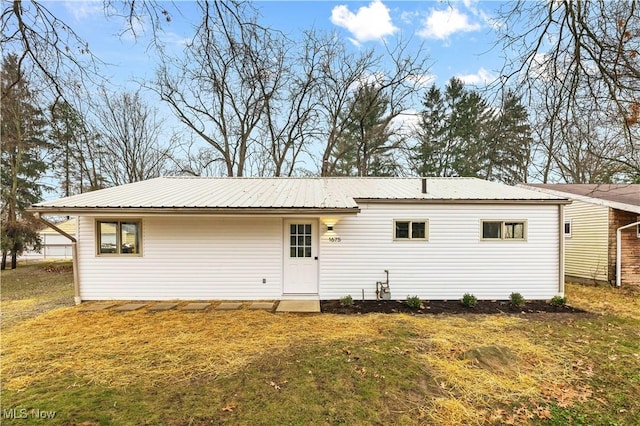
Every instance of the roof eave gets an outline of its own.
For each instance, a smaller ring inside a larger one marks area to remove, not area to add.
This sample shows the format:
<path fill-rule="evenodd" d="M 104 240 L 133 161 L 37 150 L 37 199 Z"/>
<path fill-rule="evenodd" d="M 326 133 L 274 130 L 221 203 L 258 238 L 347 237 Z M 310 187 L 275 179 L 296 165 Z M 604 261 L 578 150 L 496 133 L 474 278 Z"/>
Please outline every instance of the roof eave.
<path fill-rule="evenodd" d="M 387 203 L 410 204 L 525 204 L 529 205 L 536 204 L 549 204 L 553 205 L 558 204 L 570 204 L 572 200 L 566 199 L 437 199 L 433 198 L 427 199 L 403 198 L 391 199 L 387 198 L 383 199 L 377 198 L 355 198 L 356 201 L 360 203 Z"/>
<path fill-rule="evenodd" d="M 231 214 L 238 215 L 290 215 L 303 214 L 307 215 L 312 214 L 324 215 L 329 214 L 356 214 L 360 212 L 359 207 L 339 208 L 326 207 L 328 208 L 315 207 L 311 208 L 297 207 L 241 207 L 243 208 L 231 207 L 227 208 L 221 207 L 211 208 L 213 207 L 115 207 L 111 206 L 103 207 L 76 207 L 54 206 L 32 206 L 26 210 L 31 213 L 52 214 L 77 215 L 122 214 L 130 215 L 134 214 L 155 215 L 171 214 L 200 215 L 204 214 L 209 215 L 227 215 Z"/>

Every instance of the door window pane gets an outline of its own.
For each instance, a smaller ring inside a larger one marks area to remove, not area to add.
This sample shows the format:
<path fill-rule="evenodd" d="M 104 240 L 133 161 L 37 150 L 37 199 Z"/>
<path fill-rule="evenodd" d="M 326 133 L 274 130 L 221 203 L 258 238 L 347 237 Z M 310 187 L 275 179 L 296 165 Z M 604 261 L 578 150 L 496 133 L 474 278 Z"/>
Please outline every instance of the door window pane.
<path fill-rule="evenodd" d="M 312 257 L 312 232 L 311 234 L 312 226 L 309 224 L 292 224 L 290 227 L 290 257 Z"/>

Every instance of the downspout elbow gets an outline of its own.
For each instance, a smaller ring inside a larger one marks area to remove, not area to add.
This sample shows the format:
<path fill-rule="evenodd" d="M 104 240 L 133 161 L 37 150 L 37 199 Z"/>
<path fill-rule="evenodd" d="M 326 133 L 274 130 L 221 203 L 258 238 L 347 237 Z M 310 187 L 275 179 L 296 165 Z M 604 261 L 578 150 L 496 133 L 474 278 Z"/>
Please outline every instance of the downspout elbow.
<path fill-rule="evenodd" d="M 82 302 L 80 295 L 80 288 L 78 266 L 77 239 L 59 228 L 54 224 L 41 217 L 40 212 L 35 212 L 34 217 L 49 227 L 70 240 L 72 247 L 72 266 L 73 270 L 74 290 L 74 301 L 77 306 Z"/>

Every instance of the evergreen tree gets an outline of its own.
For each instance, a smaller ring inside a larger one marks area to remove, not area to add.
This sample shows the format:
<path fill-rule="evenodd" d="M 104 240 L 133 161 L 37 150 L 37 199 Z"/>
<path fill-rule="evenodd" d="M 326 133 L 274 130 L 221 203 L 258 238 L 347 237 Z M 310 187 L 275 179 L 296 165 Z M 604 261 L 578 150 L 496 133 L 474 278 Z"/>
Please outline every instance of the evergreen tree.
<path fill-rule="evenodd" d="M 0 166 L 2 234 L 1 243 L 2 258 L 1 269 L 6 269 L 7 254 L 11 253 L 11 269 L 16 268 L 17 258 L 28 246 L 39 247 L 39 240 L 36 221 L 23 211 L 30 205 L 41 200 L 41 187 L 38 182 L 46 170 L 46 164 L 41 156 L 48 143 L 43 139 L 45 122 L 42 111 L 37 108 L 29 82 L 19 74 L 18 59 L 15 54 L 10 54 L 3 58 L 0 81 L 3 97 L 1 105 L 1 135 Z"/>
<path fill-rule="evenodd" d="M 79 112 L 67 102 L 60 102 L 51 106 L 50 110 L 51 116 L 49 137 L 53 145 L 53 167 L 54 175 L 59 181 L 62 194 L 68 196 L 103 188 L 106 186 L 104 178 L 100 172 L 98 165 L 102 151 L 98 136 L 92 131 Z"/>
<path fill-rule="evenodd" d="M 443 97 L 440 89 L 433 84 L 426 93 L 422 103 L 424 108 L 421 114 L 418 132 L 419 143 L 416 149 L 417 153 L 413 158 L 415 161 L 414 171 L 421 176 L 446 176 L 449 162 L 448 154 L 447 139 L 445 135 L 447 116 Z"/>
<path fill-rule="evenodd" d="M 460 80 L 452 78 L 445 88 L 444 93 L 434 85 L 425 94 L 418 133 L 418 144 L 414 147 L 413 170 L 421 176 L 468 176 L 491 180 L 499 180 L 509 184 L 526 181 L 531 145 L 531 134 L 527 112 L 520 100 L 514 93 L 508 92 L 505 96 L 499 112 L 495 112 L 477 91 L 466 89 Z"/>
<path fill-rule="evenodd" d="M 394 151 L 398 147 L 398 142 L 392 140 L 392 134 L 389 127 L 392 117 L 387 113 L 389 101 L 380 88 L 370 84 L 364 84 L 359 87 L 344 116 L 345 128 L 337 142 L 334 152 L 335 174 L 350 176 L 396 176 L 399 166 L 393 155 Z"/>
<path fill-rule="evenodd" d="M 500 112 L 493 125 L 494 135 L 494 143 L 489 151 L 491 154 L 487 169 L 486 179 L 497 180 L 510 184 L 527 182 L 529 163 L 531 156 L 531 148 L 533 143 L 527 110 L 521 102 L 521 98 L 509 90 L 503 98 Z"/>
<path fill-rule="evenodd" d="M 486 162 L 485 140 L 487 126 L 491 119 L 491 111 L 486 101 L 475 91 L 467 90 L 461 80 L 452 77 L 445 88 L 444 93 L 434 85 L 425 93 L 418 135 L 419 142 L 414 151 L 414 171 L 423 176 L 481 176 L 482 165 Z"/>

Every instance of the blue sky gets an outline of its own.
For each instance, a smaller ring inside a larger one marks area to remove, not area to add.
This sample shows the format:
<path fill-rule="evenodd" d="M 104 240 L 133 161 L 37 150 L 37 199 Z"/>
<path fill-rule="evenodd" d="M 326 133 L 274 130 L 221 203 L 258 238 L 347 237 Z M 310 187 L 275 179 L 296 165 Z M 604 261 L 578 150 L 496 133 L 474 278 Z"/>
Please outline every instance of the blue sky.
<path fill-rule="evenodd" d="M 453 76 L 461 77 L 467 83 L 481 86 L 496 76 L 502 64 L 501 51 L 493 46 L 496 38 L 494 15 L 503 2 L 482 2 L 473 0 L 455 1 L 374 1 L 262 1 L 254 3 L 262 14 L 261 23 L 279 30 L 295 39 L 304 30 L 312 28 L 337 32 L 354 49 L 381 48 L 384 41 L 392 43 L 399 37 L 416 45 L 423 43 L 432 64 L 429 75 L 437 85 L 442 86 Z M 147 49 L 147 40 L 143 38 L 134 39 L 130 34 L 120 34 L 124 23 L 116 19 L 105 19 L 102 1 L 65 1 L 47 3 L 50 10 L 64 21 L 88 42 L 93 53 L 108 64 L 107 73 L 115 85 L 128 85 L 128 81 L 152 78 L 154 71 L 154 61 Z M 172 12 L 172 22 L 165 27 L 164 41 L 179 48 L 183 40 L 191 35 L 190 22 L 197 23 L 197 9 L 193 2 L 177 1 L 180 13 Z M 139 25 L 140 34 L 149 33 L 144 22 Z"/>

